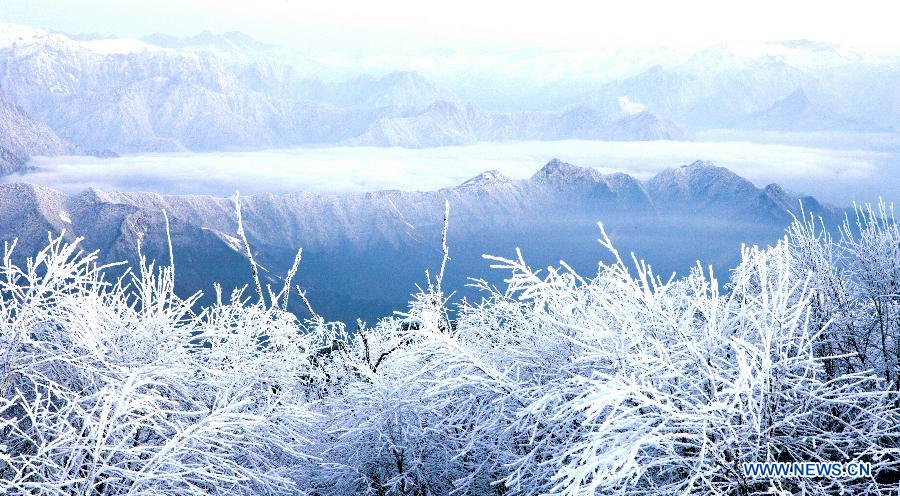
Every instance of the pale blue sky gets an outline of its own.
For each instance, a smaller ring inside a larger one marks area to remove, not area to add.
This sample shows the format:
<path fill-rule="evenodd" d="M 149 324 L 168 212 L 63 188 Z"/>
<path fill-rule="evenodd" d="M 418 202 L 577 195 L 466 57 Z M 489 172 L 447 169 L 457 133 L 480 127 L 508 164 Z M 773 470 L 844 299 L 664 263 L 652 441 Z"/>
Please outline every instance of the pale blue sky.
<path fill-rule="evenodd" d="M 580 49 L 600 45 L 700 44 L 721 41 L 760 41 L 804 38 L 878 47 L 900 45 L 891 2 L 864 0 L 844 2 L 765 0 L 735 2 L 722 0 L 540 1 L 455 0 L 451 1 L 398 0 L 359 1 L 343 0 L 311 1 L 280 0 L 0 0 L 0 20 L 74 33 L 99 33 L 108 35 L 137 36 L 158 32 L 184 36 L 206 30 L 217 32 L 240 30 L 264 41 L 321 51 L 417 51 L 440 48 L 463 50 L 552 49 Z"/>

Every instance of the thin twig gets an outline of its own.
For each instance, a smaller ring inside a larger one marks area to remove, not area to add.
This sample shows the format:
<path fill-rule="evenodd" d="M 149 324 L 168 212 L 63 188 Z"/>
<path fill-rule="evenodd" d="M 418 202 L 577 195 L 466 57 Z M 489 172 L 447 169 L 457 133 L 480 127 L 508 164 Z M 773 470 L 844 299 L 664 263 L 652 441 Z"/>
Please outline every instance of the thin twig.
<path fill-rule="evenodd" d="M 256 291 L 259 297 L 260 303 L 265 303 L 265 300 L 263 291 L 259 276 L 258 267 L 253 257 L 251 248 L 244 229 L 243 224 L 242 213 L 239 192 L 236 192 L 235 201 L 236 214 L 238 227 L 237 228 L 237 233 L 242 240 L 245 246 L 248 259 L 250 263 Z"/>
<path fill-rule="evenodd" d="M 449 214 L 450 210 L 449 201 L 445 200 L 445 207 L 442 234 L 442 257 L 439 274 L 437 275 L 436 282 L 437 290 L 440 294 L 442 282 L 444 275 L 447 261 L 449 260 L 449 252 L 447 240 L 449 223 Z"/>
<path fill-rule="evenodd" d="M 170 267 L 174 278 L 174 272 L 175 270 L 173 245 L 172 240 L 170 226 L 169 218 L 165 209 L 163 209 L 162 212 L 165 222 L 166 235 L 167 239 L 169 259 L 170 263 Z"/>
<path fill-rule="evenodd" d="M 292 265 L 286 276 L 283 292 L 283 298 L 282 309 L 287 311 L 288 302 L 290 293 L 291 283 L 297 271 L 302 258 L 302 247 L 298 249 Z"/>
<path fill-rule="evenodd" d="M 322 318 L 314 311 L 306 295 L 305 291 L 301 290 L 300 286 L 298 284 L 295 288 L 300 298 L 305 305 L 308 311 L 314 320 L 318 322 L 322 322 Z"/>

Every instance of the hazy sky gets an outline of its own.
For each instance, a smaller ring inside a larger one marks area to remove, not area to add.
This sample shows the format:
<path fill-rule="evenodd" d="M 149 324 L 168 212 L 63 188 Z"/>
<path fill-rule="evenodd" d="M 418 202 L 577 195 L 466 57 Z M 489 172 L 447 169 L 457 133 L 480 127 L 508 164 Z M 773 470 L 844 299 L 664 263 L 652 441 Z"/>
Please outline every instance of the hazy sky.
<path fill-rule="evenodd" d="M 221 32 L 240 30 L 264 41 L 313 50 L 414 52 L 433 49 L 476 50 L 543 49 L 582 49 L 604 45 L 702 44 L 720 41 L 764 41 L 802 38 L 869 46 L 897 48 L 900 38 L 896 33 L 896 9 L 887 1 L 857 0 L 850 2 L 780 0 L 728 1 L 724 0 L 526 1 L 455 0 L 451 1 L 399 0 L 331 1 L 265 0 L 0 0 L 0 20 L 74 33 L 94 33 L 125 36 L 139 36 L 157 32 L 184 36 L 206 30 Z"/>

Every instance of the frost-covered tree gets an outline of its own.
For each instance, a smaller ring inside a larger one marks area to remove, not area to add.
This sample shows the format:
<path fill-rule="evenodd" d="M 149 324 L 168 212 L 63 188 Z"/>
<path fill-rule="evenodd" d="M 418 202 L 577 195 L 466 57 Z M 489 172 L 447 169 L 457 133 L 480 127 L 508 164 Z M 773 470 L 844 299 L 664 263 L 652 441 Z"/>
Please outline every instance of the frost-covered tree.
<path fill-rule="evenodd" d="M 494 292 L 485 303 L 464 308 L 454 331 L 423 327 L 423 355 L 433 357 L 438 376 L 429 401 L 440 401 L 453 412 L 442 425 L 448 437 L 456 435 L 473 462 L 466 483 L 476 481 L 479 473 L 517 494 L 675 493 L 746 494 L 777 488 L 815 493 L 879 491 L 874 480 L 748 480 L 741 471 L 742 461 L 870 461 L 884 481 L 896 473 L 898 421 L 895 395 L 878 375 L 863 371 L 832 376 L 823 367 L 832 358 L 818 354 L 818 344 L 825 329 L 810 326 L 812 291 L 806 278 L 796 278 L 790 247 L 783 242 L 767 250 L 746 249 L 725 294 L 720 294 L 715 279 L 698 268 L 683 280 L 661 281 L 644 263 L 603 265 L 595 278 L 586 281 L 565 266 L 540 276 L 521 260 L 494 259 L 512 273 L 506 292 Z"/>
<path fill-rule="evenodd" d="M 833 372 L 875 369 L 889 383 L 896 389 L 900 387 L 900 264 L 900 227 L 895 219 L 892 206 L 880 202 L 876 205 L 854 206 L 853 216 L 847 216 L 838 230 L 836 241 L 830 232 L 812 217 L 796 220 L 788 230 L 790 245 L 795 254 L 795 270 L 797 274 L 810 274 L 814 300 L 812 304 L 817 325 L 829 327 L 823 345 L 827 353 L 842 356 L 830 362 Z"/>
<path fill-rule="evenodd" d="M 213 305 L 197 317 L 189 310 L 196 298 L 180 299 L 174 295 L 172 268 L 142 264 L 139 273 L 108 282 L 92 254 L 77 253 L 77 246 L 55 239 L 23 268 L 12 266 L 8 249 L 0 281 L 0 388 L 0 488 L 4 493 L 41 494 L 245 494 L 294 492 L 296 473 L 309 457 L 307 432 L 314 418 L 308 387 L 318 373 L 310 361 L 309 337 L 297 331 L 297 323 L 290 314 L 258 305 L 246 305 L 237 292 L 231 302 Z"/>
<path fill-rule="evenodd" d="M 566 266 L 532 269 L 521 252 L 513 259 L 490 257 L 496 269 L 508 272 L 506 287 L 499 289 L 475 280 L 485 297 L 448 313 L 449 296 L 441 285 L 448 254 L 404 312 L 348 333 L 344 325 L 327 323 L 291 282 L 301 260 L 299 254 L 279 293 L 253 280 L 254 297 L 237 290 L 226 297 L 217 288 L 215 304 L 196 312 L 197 296 L 182 300 L 173 293 L 174 268 L 142 261 L 135 274 L 108 281 L 93 256 L 55 239 L 23 268 L 11 263 L 8 248 L 0 278 L 0 490 L 7 493 L 82 494 L 536 495 L 655 494 L 884 494 L 897 488 L 900 465 L 900 400 L 897 383 L 900 232 L 888 206 L 860 207 L 833 236 L 813 219 L 797 219 L 780 242 L 768 248 L 747 247 L 724 285 L 700 265 L 683 278 L 662 279 L 634 255 L 626 263 L 604 234 L 600 241 L 615 257 L 588 278 Z M 871 462 L 872 477 L 853 479 L 749 478 L 740 464 L 769 461 Z M 292 294 L 302 299 L 310 315 L 304 322 L 284 310 Z"/>

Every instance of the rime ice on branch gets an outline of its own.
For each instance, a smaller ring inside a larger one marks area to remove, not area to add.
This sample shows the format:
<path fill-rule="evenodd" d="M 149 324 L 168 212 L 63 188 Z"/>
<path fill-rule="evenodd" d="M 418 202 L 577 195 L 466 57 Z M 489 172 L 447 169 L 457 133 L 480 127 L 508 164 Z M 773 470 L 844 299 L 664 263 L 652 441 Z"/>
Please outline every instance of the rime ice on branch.
<path fill-rule="evenodd" d="M 723 291 L 712 272 L 699 265 L 684 278 L 663 280 L 636 257 L 626 263 L 603 233 L 602 244 L 614 252 L 615 263 L 601 265 L 593 277 L 580 276 L 565 264 L 537 272 L 519 252 L 514 259 L 490 257 L 495 267 L 510 274 L 502 291 L 476 281 L 485 291 L 484 301 L 463 304 L 451 323 L 442 284 L 447 247 L 436 279 L 415 295 L 406 313 L 367 326 L 360 322 L 352 335 L 314 313 L 306 323 L 284 309 L 300 259 L 299 252 L 281 293 L 249 298 L 240 290 L 193 315 L 197 295 L 183 300 L 174 295 L 174 264 L 159 267 L 143 258 L 135 273 L 110 281 L 94 256 L 56 238 L 24 267 L 13 264 L 8 246 L 0 271 L 0 489 L 13 494 L 561 494 L 758 494 L 776 491 L 813 494 L 881 494 L 897 486 L 900 453 L 897 370 L 900 341 L 900 231 L 889 207 L 861 206 L 833 240 L 813 219 L 797 218 L 782 241 L 770 248 L 745 248 Z M 872 464 L 873 477 L 857 479 L 752 479 L 739 472 L 742 461 L 864 461 Z"/>

